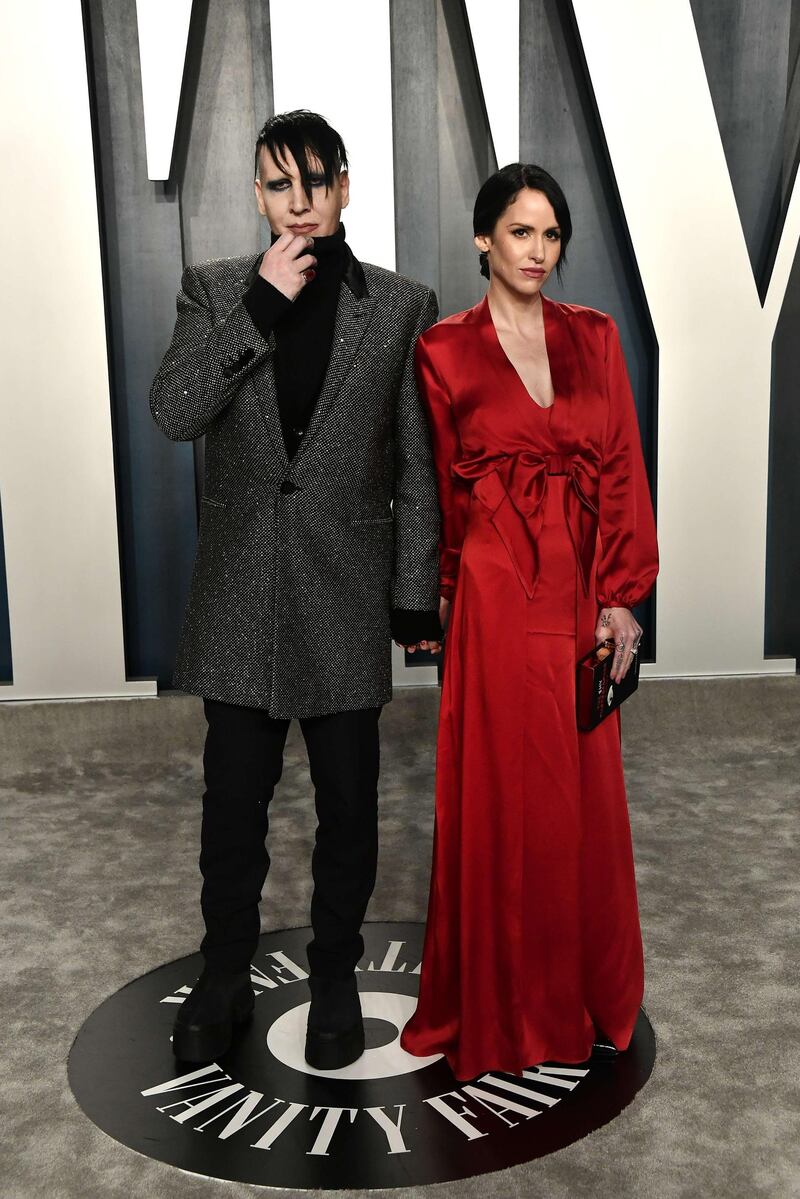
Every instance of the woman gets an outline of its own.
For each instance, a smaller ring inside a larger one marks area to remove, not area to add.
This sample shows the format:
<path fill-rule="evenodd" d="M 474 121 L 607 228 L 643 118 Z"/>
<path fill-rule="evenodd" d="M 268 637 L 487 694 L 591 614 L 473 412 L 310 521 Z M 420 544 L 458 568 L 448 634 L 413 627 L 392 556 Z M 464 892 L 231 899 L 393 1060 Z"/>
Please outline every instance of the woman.
<path fill-rule="evenodd" d="M 445 613 L 452 599 L 439 728 L 433 873 L 417 1010 L 401 1036 L 404 1048 L 415 1055 L 445 1054 L 456 1077 L 463 1081 L 489 1069 L 515 1073 L 541 1061 L 584 1062 L 603 1033 L 619 1051 L 628 1047 L 643 994 L 643 962 L 617 712 L 588 734 L 576 730 L 575 665 L 580 657 L 609 636 L 616 641 L 612 680 L 624 678 L 643 632 L 630 611 L 649 594 L 658 570 L 655 530 L 634 405 L 615 323 L 598 310 L 548 300 L 541 290 L 554 268 L 560 273 L 572 228 L 568 206 L 557 181 L 536 165 L 511 164 L 485 182 L 474 205 L 474 234 L 489 288 L 482 302 L 431 327 L 417 342 L 418 379 L 429 414 L 442 512 L 441 591 Z"/>

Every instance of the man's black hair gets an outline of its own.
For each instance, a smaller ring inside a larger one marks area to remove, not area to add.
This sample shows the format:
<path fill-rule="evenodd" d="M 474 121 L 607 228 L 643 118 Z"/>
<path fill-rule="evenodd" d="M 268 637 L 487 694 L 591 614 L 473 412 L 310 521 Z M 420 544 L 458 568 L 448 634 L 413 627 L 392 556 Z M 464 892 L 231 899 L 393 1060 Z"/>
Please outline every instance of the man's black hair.
<path fill-rule="evenodd" d="M 305 193 L 311 199 L 311 172 L 307 162 L 309 154 L 316 157 L 321 164 L 327 189 L 332 186 L 335 176 L 348 168 L 347 154 L 342 138 L 320 114 L 303 109 L 274 115 L 268 119 L 258 135 L 255 150 L 255 176 L 259 178 L 260 154 L 262 147 L 266 147 L 278 165 L 286 169 L 286 150 L 290 151 L 298 166 Z"/>

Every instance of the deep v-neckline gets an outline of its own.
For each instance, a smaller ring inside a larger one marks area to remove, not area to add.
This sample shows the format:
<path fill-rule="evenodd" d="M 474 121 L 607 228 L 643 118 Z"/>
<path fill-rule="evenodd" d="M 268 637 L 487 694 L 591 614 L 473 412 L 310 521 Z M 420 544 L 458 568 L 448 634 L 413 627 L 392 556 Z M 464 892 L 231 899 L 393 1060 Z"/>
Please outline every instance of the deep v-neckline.
<path fill-rule="evenodd" d="M 550 404 L 542 405 L 529 391 L 523 379 L 502 344 L 493 319 L 487 293 L 485 298 L 486 312 L 498 350 L 517 380 L 522 391 L 529 401 L 540 411 L 549 412 L 555 405 L 557 397 L 548 344 L 547 329 L 548 322 L 545 296 L 539 296 L 542 307 L 543 337 L 553 398 Z"/>

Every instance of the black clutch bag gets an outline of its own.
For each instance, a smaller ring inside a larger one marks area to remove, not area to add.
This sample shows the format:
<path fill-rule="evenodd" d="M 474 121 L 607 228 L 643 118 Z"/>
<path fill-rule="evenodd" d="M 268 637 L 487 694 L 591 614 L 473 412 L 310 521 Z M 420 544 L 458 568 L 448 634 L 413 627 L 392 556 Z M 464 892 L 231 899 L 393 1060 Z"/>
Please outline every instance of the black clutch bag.
<path fill-rule="evenodd" d="M 618 684 L 611 681 L 611 672 L 613 664 L 614 641 L 605 641 L 582 658 L 577 664 L 576 687 L 577 725 L 583 731 L 589 731 L 594 728 L 638 688 L 639 676 L 639 656 L 634 655 L 625 678 Z"/>

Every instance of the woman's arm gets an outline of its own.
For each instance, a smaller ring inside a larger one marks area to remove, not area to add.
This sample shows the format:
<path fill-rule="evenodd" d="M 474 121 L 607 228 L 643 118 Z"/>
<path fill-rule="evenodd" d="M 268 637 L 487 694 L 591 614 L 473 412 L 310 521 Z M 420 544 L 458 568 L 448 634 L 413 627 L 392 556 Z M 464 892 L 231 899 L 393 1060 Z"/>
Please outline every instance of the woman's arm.
<path fill-rule="evenodd" d="M 622 653 L 617 653 L 612 677 L 623 678 L 630 664 L 631 652 L 642 632 L 629 610 L 649 596 L 658 572 L 658 551 L 654 516 L 642 451 L 637 415 L 616 323 L 610 317 L 607 324 L 605 361 L 608 413 L 599 491 L 599 527 L 602 548 L 597 573 L 597 600 L 608 622 L 596 626 L 597 641 L 612 635 L 619 647 L 620 640 L 625 642 Z"/>
<path fill-rule="evenodd" d="M 428 351 L 421 340 L 417 342 L 415 358 L 418 386 L 428 414 L 442 521 L 440 543 L 440 595 L 448 601 L 454 594 L 460 559 L 461 549 L 465 535 L 470 494 L 468 489 L 453 477 L 451 467 L 460 455 L 460 447 L 449 394 L 434 365 Z"/>

